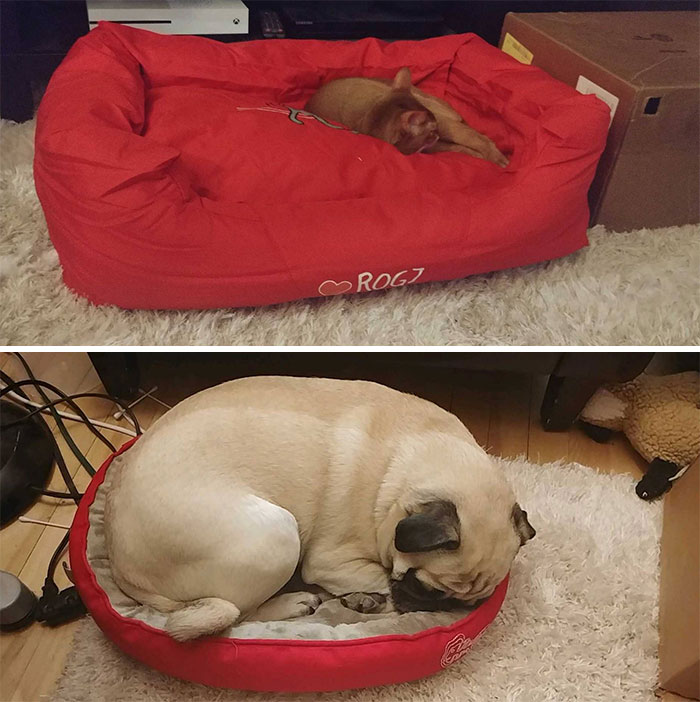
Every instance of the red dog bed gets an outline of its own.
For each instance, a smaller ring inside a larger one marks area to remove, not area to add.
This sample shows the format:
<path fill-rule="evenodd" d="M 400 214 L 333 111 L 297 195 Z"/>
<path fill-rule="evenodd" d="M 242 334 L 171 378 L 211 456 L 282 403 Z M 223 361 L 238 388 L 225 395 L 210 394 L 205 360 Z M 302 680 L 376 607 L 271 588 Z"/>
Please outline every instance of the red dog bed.
<path fill-rule="evenodd" d="M 435 626 L 409 634 L 369 636 L 329 640 L 222 637 L 209 637 L 185 643 L 177 642 L 161 629 L 144 621 L 143 608 L 118 590 L 112 579 L 106 550 L 100 544 L 104 505 L 104 490 L 100 491 L 112 460 L 132 444 L 133 439 L 106 461 L 94 477 L 79 505 L 70 532 L 70 560 L 75 583 L 87 608 L 102 631 L 127 654 L 158 670 L 179 678 L 215 686 L 258 691 L 327 691 L 383 685 L 417 679 L 437 672 L 462 658 L 499 611 L 507 590 L 507 578 L 497 588 L 490 598 L 467 616 L 457 613 L 414 613 L 395 616 L 392 622 L 419 614 L 424 620 L 461 617 L 446 626 Z M 232 631 L 246 632 L 244 627 L 234 627 Z"/>
<path fill-rule="evenodd" d="M 35 183 L 68 286 L 93 301 L 131 308 L 200 308 L 270 304 L 298 298 L 375 290 L 502 269 L 563 256 L 585 245 L 588 216 L 586 194 L 607 135 L 609 110 L 597 97 L 582 95 L 534 67 L 523 65 L 473 35 L 454 35 L 419 41 L 385 43 L 372 39 L 350 42 L 276 40 L 225 44 L 201 38 L 166 36 L 103 22 L 75 44 L 53 76 L 38 112 L 35 160 Z M 420 88 L 448 100 L 473 127 L 489 135 L 512 160 L 507 170 L 459 153 L 403 155 L 389 144 L 330 125 L 298 111 L 317 87 L 330 79 L 355 75 L 391 77 L 406 64 Z"/>

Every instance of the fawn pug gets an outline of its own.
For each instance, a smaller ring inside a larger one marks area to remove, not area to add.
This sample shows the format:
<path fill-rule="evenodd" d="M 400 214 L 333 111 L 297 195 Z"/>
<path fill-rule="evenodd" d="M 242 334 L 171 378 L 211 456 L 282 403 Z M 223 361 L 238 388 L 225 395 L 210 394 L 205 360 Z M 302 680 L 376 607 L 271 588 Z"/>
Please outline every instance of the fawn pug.
<path fill-rule="evenodd" d="M 320 603 L 319 595 L 303 591 L 278 594 L 300 565 L 303 582 L 318 585 L 357 611 L 430 610 L 472 604 L 489 595 L 508 572 L 519 547 L 535 534 L 499 469 L 455 416 L 427 401 L 370 382 L 288 377 L 257 377 L 231 381 L 193 395 L 168 412 L 111 468 L 115 471 L 107 496 L 104 524 L 113 576 L 123 591 L 140 602 L 169 613 L 165 630 L 180 641 L 220 631 L 242 619 L 275 620 L 310 614 Z"/>
<path fill-rule="evenodd" d="M 338 122 L 355 131 L 381 139 L 393 145 L 404 154 L 423 152 L 457 151 L 490 161 L 502 167 L 508 166 L 508 160 L 490 139 L 467 125 L 458 113 L 445 101 L 422 91 L 412 85 L 410 71 L 404 67 L 398 71 L 393 81 L 367 78 L 344 78 L 331 81 L 319 88 L 306 104 L 305 110 L 327 120 Z"/>

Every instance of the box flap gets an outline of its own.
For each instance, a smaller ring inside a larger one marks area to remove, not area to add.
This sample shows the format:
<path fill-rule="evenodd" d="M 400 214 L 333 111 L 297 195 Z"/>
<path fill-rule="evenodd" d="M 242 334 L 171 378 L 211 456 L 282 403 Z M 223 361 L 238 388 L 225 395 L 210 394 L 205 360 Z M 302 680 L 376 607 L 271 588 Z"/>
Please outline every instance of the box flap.
<path fill-rule="evenodd" d="M 700 82 L 700 43 L 698 39 L 700 13 L 677 11 L 673 12 L 602 12 L 512 13 L 518 20 L 558 41 L 593 63 L 603 66 L 635 87 L 659 87 L 698 86 Z"/>

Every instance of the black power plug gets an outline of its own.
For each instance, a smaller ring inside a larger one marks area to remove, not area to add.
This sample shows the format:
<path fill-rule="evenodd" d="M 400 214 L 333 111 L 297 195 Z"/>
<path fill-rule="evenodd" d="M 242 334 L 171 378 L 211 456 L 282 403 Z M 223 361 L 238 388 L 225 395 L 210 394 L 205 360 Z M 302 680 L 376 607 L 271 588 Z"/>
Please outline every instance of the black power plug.
<path fill-rule="evenodd" d="M 82 617 L 87 611 L 74 585 L 59 592 L 52 592 L 53 588 L 49 588 L 48 593 L 45 585 L 44 592 L 38 603 L 38 608 L 35 616 L 36 620 L 53 627 L 66 622 Z"/>

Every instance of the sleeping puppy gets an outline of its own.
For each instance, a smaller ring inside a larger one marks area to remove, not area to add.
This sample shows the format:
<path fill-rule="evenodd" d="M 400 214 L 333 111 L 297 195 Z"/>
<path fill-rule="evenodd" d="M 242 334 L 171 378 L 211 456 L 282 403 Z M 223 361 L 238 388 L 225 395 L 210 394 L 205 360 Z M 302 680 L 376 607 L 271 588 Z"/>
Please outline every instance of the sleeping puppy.
<path fill-rule="evenodd" d="M 370 382 L 288 377 L 257 377 L 231 381 L 196 394 L 166 413 L 115 465 L 105 509 L 106 540 L 114 577 L 121 590 L 140 602 L 169 614 L 165 630 L 180 641 L 218 632 L 243 619 L 277 620 L 310 614 L 320 603 L 319 595 L 305 591 L 277 594 L 299 566 L 304 583 L 318 585 L 357 611 L 428 610 L 476 604 L 491 593 L 508 572 L 519 547 L 535 535 L 503 475 L 456 417 L 424 400 Z"/>
<path fill-rule="evenodd" d="M 393 145 L 404 154 L 452 151 L 464 153 L 493 162 L 502 167 L 508 166 L 508 160 L 490 139 L 467 125 L 459 114 L 448 103 L 413 86 L 409 69 L 405 67 L 398 71 L 393 81 L 367 78 L 346 78 L 334 80 L 322 86 L 307 102 L 305 110 L 326 120 L 338 122 L 355 131 L 381 139 Z"/>

